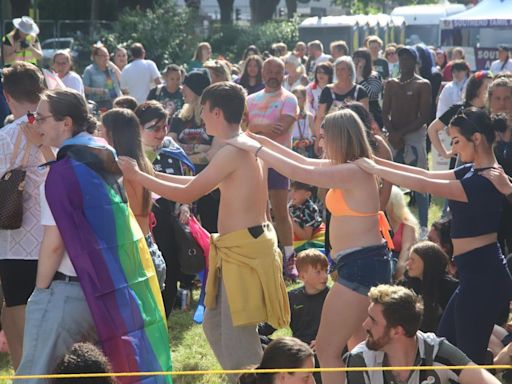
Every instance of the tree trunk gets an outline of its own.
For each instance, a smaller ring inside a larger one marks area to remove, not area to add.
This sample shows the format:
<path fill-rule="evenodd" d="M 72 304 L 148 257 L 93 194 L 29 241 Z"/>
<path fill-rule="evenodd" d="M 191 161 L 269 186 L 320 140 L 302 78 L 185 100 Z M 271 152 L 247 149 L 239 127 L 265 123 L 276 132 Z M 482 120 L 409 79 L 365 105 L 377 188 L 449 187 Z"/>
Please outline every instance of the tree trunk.
<path fill-rule="evenodd" d="M 297 0 L 286 0 L 287 13 L 288 19 L 292 19 L 295 15 L 297 12 Z"/>
<path fill-rule="evenodd" d="M 16 18 L 29 15 L 30 2 L 32 1 L 28 0 L 10 0 L 11 8 L 12 18 Z"/>
<path fill-rule="evenodd" d="M 233 23 L 233 10 L 234 0 L 217 0 L 220 10 L 221 25 L 232 25 Z"/>
<path fill-rule="evenodd" d="M 251 20 L 252 24 L 258 24 L 263 23 L 269 20 L 271 20 L 276 10 L 279 0 L 250 0 Z"/>

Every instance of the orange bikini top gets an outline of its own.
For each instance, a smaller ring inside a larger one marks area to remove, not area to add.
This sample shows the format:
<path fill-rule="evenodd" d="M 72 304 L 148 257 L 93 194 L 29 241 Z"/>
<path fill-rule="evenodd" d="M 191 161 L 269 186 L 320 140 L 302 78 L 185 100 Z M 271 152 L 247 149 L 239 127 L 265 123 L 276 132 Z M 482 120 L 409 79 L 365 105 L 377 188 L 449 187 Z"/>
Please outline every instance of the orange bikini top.
<path fill-rule="evenodd" d="M 383 211 L 379 211 L 374 213 L 364 213 L 355 211 L 348 206 L 344 197 L 342 189 L 331 189 L 327 192 L 325 200 L 326 206 L 333 216 L 369 217 L 378 215 L 379 227 L 381 234 L 386 241 L 387 245 L 390 250 L 394 249 L 393 241 L 390 235 L 391 228 Z"/>

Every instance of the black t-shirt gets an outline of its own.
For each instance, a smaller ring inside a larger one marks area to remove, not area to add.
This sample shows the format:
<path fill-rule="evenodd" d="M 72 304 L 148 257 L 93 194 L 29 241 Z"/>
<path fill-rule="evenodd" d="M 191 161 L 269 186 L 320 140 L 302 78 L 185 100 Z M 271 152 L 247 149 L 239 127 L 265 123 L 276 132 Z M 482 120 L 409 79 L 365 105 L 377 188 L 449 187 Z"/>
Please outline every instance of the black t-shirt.
<path fill-rule="evenodd" d="M 160 102 L 167 111 L 169 116 L 173 116 L 175 112 L 179 112 L 182 108 L 184 104 L 183 94 L 179 88 L 176 92 L 170 93 L 164 85 L 160 85 L 152 89 L 151 89 L 147 97 L 147 100 L 155 100 Z"/>
<path fill-rule="evenodd" d="M 290 330 L 291 328 L 293 336 L 308 344 L 315 339 L 317 334 L 324 302 L 329 289 L 328 287 L 319 293 L 314 295 L 310 295 L 306 293 L 304 287 L 300 287 L 293 290 L 288 293 L 290 305 L 291 315 Z"/>
<path fill-rule="evenodd" d="M 325 299 L 329 290 L 328 286 L 322 291 L 314 295 L 310 295 L 305 292 L 304 285 L 288 292 L 291 315 L 290 328 L 292 331 L 292 335 L 309 345 L 316 337 L 320 323 L 321 315 Z M 277 330 L 267 323 L 263 323 L 257 326 L 259 335 L 268 336 Z"/>
<path fill-rule="evenodd" d="M 387 60 L 381 58 L 377 58 L 377 59 L 373 61 L 373 65 L 374 69 L 378 72 L 382 79 L 386 79 L 389 78 L 390 74 L 389 73 L 389 69 Z"/>
<path fill-rule="evenodd" d="M 327 104 L 326 112 L 328 112 L 331 107 L 333 103 L 333 96 L 336 101 L 340 102 L 359 101 L 365 98 L 368 98 L 368 94 L 366 90 L 361 86 L 356 84 L 345 94 L 339 94 L 334 91 L 331 86 L 327 86 L 323 89 L 319 100 L 319 104 Z"/>

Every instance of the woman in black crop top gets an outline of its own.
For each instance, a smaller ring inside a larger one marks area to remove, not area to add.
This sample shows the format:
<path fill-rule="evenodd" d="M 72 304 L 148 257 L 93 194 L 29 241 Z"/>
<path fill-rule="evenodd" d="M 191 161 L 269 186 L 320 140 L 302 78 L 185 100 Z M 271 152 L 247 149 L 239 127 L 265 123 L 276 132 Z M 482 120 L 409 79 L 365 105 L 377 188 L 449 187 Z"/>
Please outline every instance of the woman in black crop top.
<path fill-rule="evenodd" d="M 368 172 L 379 176 L 395 184 L 421 192 L 426 192 L 449 199 L 452 216 L 451 234 L 454 248 L 454 259 L 458 269 L 460 280 L 460 286 L 448 303 L 440 323 L 437 334 L 445 337 L 463 351 L 476 363 L 484 363 L 489 338 L 495 322 L 512 297 L 512 279 L 505 265 L 505 261 L 497 242 L 497 232 L 499 227 L 504 197 L 480 172 L 498 165 L 491 146 L 496 137 L 496 131 L 504 131 L 507 122 L 501 117 L 490 118 L 485 111 L 475 108 L 467 108 L 451 120 L 449 128 L 453 151 L 459 155 L 462 161 L 470 163 L 451 171 L 433 172 L 378 159 L 374 162 L 367 159 L 359 159 L 355 163 Z"/>

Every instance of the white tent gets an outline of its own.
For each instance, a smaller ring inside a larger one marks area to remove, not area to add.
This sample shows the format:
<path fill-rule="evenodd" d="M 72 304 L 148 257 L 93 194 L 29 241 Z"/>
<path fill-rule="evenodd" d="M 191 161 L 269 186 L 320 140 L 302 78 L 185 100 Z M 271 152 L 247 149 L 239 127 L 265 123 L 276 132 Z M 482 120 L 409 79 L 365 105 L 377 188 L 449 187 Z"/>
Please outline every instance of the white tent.
<path fill-rule="evenodd" d="M 512 27 L 512 0 L 484 0 L 466 11 L 441 19 L 441 29 L 466 28 L 495 28 Z"/>

